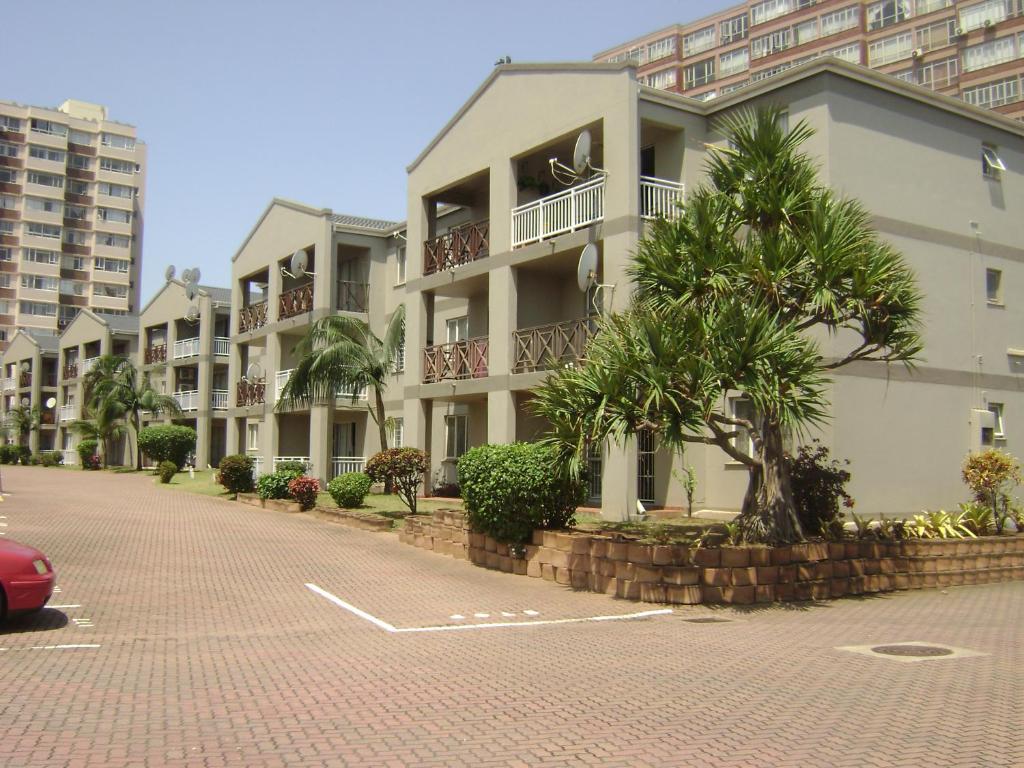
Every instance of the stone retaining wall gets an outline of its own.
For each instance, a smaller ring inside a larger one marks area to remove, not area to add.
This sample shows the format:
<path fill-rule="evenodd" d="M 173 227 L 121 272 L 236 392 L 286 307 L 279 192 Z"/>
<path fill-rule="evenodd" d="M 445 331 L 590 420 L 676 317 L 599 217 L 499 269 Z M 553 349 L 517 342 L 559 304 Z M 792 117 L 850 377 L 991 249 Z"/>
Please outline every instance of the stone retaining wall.
<path fill-rule="evenodd" d="M 860 594 L 1024 579 L 1024 535 L 947 540 L 812 542 L 780 547 L 729 547 L 692 549 L 684 545 L 649 545 L 610 536 L 568 532 L 534 531 L 533 542 L 516 558 L 507 546 L 468 530 L 461 510 L 438 510 L 431 515 L 408 518 L 399 538 L 403 542 L 502 571 L 544 579 L 575 588 L 646 602 L 681 604 L 716 603 L 747 604 L 797 600 L 824 599 Z"/>

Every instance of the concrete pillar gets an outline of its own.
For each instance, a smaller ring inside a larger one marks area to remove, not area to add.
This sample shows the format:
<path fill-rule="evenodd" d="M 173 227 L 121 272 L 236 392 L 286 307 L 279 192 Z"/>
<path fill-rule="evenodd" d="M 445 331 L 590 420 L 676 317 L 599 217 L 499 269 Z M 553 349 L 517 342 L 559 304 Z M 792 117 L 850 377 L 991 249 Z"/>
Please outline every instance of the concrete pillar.
<path fill-rule="evenodd" d="M 490 164 L 489 193 L 490 197 L 489 236 L 489 250 L 491 254 L 504 253 L 511 250 L 511 211 L 516 206 L 518 194 L 513 166 L 508 157 L 498 157 Z"/>
<path fill-rule="evenodd" d="M 330 479 L 331 469 L 333 409 L 332 405 L 313 405 L 310 410 L 309 431 L 309 454 L 312 467 L 309 473 L 320 480 L 323 486 Z"/>
<path fill-rule="evenodd" d="M 244 446 L 240 445 L 239 434 L 240 424 L 244 423 L 244 419 L 232 418 L 226 419 L 226 443 L 225 445 L 226 455 L 235 455 L 240 453 L 244 453 Z"/>
<path fill-rule="evenodd" d="M 630 437 L 622 446 L 606 440 L 602 456 L 602 503 L 601 507 L 602 517 L 609 520 L 626 520 L 635 514 L 637 506 L 637 450 L 636 441 Z"/>
<path fill-rule="evenodd" d="M 507 390 L 488 392 L 487 401 L 487 442 L 494 444 L 505 444 L 515 442 L 516 438 L 516 404 L 514 392 Z"/>
<path fill-rule="evenodd" d="M 199 353 L 197 368 L 198 409 L 196 413 L 196 430 L 197 434 L 196 453 L 196 466 L 203 470 L 210 462 L 212 431 L 212 423 L 213 355 L 214 316 L 212 302 L 209 297 L 197 297 L 196 301 L 200 309 L 200 318 L 198 327 L 199 337 Z"/>
<path fill-rule="evenodd" d="M 42 393 L 43 372 L 42 357 L 38 349 L 32 354 L 31 365 L 32 376 L 30 390 L 30 408 L 38 408 L 40 413 L 45 409 Z M 33 454 L 39 452 L 41 426 L 29 432 L 29 446 Z"/>
<path fill-rule="evenodd" d="M 281 351 L 281 344 L 278 334 L 269 334 L 266 339 L 265 375 L 266 379 L 264 417 L 260 437 L 261 453 L 264 459 L 266 471 L 272 471 L 273 456 L 278 455 L 279 437 L 279 421 L 274 411 L 276 403 L 275 374 L 280 367 Z M 277 285 L 278 293 L 272 294 L 276 297 L 279 293 L 280 283 L 280 278 L 278 274 Z M 278 302 L 275 297 L 274 303 Z"/>
<path fill-rule="evenodd" d="M 320 240 L 316 243 L 312 269 L 315 273 L 313 279 L 313 296 L 315 309 L 325 308 L 333 312 L 336 306 L 336 296 L 337 260 L 333 244 L 333 224 L 330 218 L 324 217 L 323 222 L 323 229 Z"/>
<path fill-rule="evenodd" d="M 489 282 L 488 301 L 489 305 L 488 320 L 488 371 L 490 376 L 503 376 L 511 373 L 512 361 L 512 336 L 517 327 L 517 274 L 512 266 L 502 266 L 493 269 L 488 273 Z"/>

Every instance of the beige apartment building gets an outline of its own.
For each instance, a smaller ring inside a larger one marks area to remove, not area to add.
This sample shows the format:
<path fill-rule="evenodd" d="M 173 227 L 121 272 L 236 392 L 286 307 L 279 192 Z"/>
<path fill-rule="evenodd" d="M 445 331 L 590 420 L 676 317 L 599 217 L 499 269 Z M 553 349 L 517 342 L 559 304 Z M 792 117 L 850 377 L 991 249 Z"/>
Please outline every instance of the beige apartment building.
<path fill-rule="evenodd" d="M 133 126 L 110 120 L 104 107 L 70 99 L 54 109 L 0 101 L 0 350 L 4 349 L 17 328 L 29 328 L 57 336 L 84 307 L 107 316 L 128 315 L 138 310 L 141 267 L 146 151 Z"/>
<path fill-rule="evenodd" d="M 651 217 L 666 214 L 704 179 L 709 144 L 722 144 L 715 118 L 766 102 L 785 107 L 791 125 L 805 119 L 817 132 L 806 148 L 820 163 L 822 181 L 866 203 L 882 236 L 899 248 L 918 274 L 925 300 L 924 359 L 914 373 L 867 362 L 843 369 L 832 385 L 832 420 L 820 435 L 836 456 L 850 459 L 857 508 L 870 513 L 906 513 L 952 505 L 966 497 L 958 470 L 966 451 L 990 444 L 1021 452 L 1016 430 L 1024 417 L 1024 306 L 1017 306 L 1023 276 L 1024 126 L 1001 115 L 834 58 L 824 57 L 705 103 L 638 84 L 634 67 L 624 64 L 500 65 L 409 168 L 406 284 L 394 289 L 406 301 L 408 358 L 404 381 L 404 440 L 430 451 L 433 474 L 454 480 L 455 461 L 470 445 L 535 439 L 545 428 L 527 409 L 532 390 L 550 367 L 571 364 L 581 354 L 595 311 L 624 309 L 631 298 L 626 266 Z M 606 445 L 592 456 L 592 498 L 609 518 L 624 517 L 641 501 L 648 506 L 680 506 L 685 496 L 672 471 L 682 462 L 642 434 L 624 446 Z M 715 448 L 694 448 L 684 459 L 698 471 L 698 506 L 723 511 L 740 507 L 747 472 Z M 591 164 L 574 179 L 551 176 L 551 158 L 571 166 L 575 142 L 584 129 L 592 136 Z M 597 246 L 599 296 L 583 294 L 576 283 L 582 248 Z M 447 205 L 459 205 L 467 221 L 457 228 L 439 224 L 436 211 Z M 745 407 L 737 395 L 721 403 L 726 412 Z M 821 339 L 826 355 L 839 353 L 832 339 Z"/>
<path fill-rule="evenodd" d="M 17 444 L 22 437 L 11 429 L 12 424 L 8 418 L 10 410 L 19 405 L 29 409 L 38 409 L 39 418 L 38 427 L 30 431 L 25 442 L 33 452 L 56 450 L 57 446 L 58 396 L 60 385 L 58 358 L 58 339 L 54 335 L 25 328 L 16 330 L 3 354 L 2 379 L 0 385 L 2 389 L 3 423 L 6 433 L 5 442 Z"/>
<path fill-rule="evenodd" d="M 831 56 L 876 69 L 905 81 L 1020 119 L 1024 114 L 1024 0 L 747 0 L 695 21 L 667 27 L 597 54 L 594 61 L 635 63 L 641 84 L 703 100 L 718 98 L 820 56 Z"/>

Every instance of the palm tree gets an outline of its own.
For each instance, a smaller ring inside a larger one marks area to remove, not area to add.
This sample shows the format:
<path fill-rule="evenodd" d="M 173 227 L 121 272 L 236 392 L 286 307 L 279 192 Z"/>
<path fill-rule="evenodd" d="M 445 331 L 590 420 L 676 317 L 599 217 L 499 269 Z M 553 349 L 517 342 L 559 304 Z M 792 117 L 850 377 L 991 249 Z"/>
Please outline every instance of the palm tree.
<path fill-rule="evenodd" d="M 121 406 L 135 436 L 136 470 L 142 470 L 142 456 L 138 444 L 138 435 L 141 428 L 141 411 L 148 411 L 154 414 L 165 413 L 172 415 L 181 414 L 181 409 L 176 399 L 172 396 L 160 393 L 152 387 L 148 376 L 139 377 L 139 373 L 130 360 L 112 355 L 104 355 L 99 358 L 94 366 L 85 377 L 86 400 L 95 411 L 101 409 L 105 401 L 113 401 Z"/>
<path fill-rule="evenodd" d="M 744 541 L 771 543 L 794 541 L 803 538 L 792 495 L 783 438 L 824 422 L 828 413 L 827 389 L 831 371 L 856 361 L 900 362 L 910 366 L 920 353 L 919 317 L 921 300 L 913 274 L 897 253 L 871 230 L 869 213 L 856 201 L 841 199 L 818 182 L 814 161 L 798 149 L 813 132 L 803 123 L 785 131 L 779 109 L 768 108 L 727 118 L 720 127 L 731 143 L 713 154 L 708 167 L 709 184 L 689 195 L 676 220 L 656 222 L 650 235 L 640 242 L 629 272 L 637 288 L 630 309 L 603 322 L 580 367 L 559 370 L 536 390 L 533 408 L 551 423 L 550 439 L 573 468 L 580 467 L 588 445 L 608 438 L 620 443 L 639 430 L 650 430 L 676 451 L 686 443 L 713 444 L 748 469 L 748 486 L 738 521 Z"/>
<path fill-rule="evenodd" d="M 118 402 L 111 400 L 101 400 L 83 414 L 85 418 L 72 422 L 70 428 L 83 439 L 94 439 L 102 446 L 102 454 L 103 466 L 107 468 L 110 452 L 111 442 L 120 438 L 126 434 L 127 429 L 121 421 L 125 414 L 124 407 Z"/>
<path fill-rule="evenodd" d="M 329 316 L 315 322 L 295 348 L 301 359 L 284 387 L 278 406 L 290 407 L 300 403 L 333 401 L 339 392 L 356 392 L 365 387 L 373 387 L 375 395 L 374 406 L 368 405 L 368 411 L 378 427 L 381 449 L 388 449 L 387 426 L 383 395 L 391 378 L 399 369 L 404 340 L 405 318 L 404 306 L 399 306 L 389 320 L 382 339 L 377 337 L 365 321 L 345 316 Z"/>
<path fill-rule="evenodd" d="M 24 445 L 31 432 L 38 430 L 41 422 L 41 414 L 38 406 L 31 407 L 19 404 L 9 408 L 7 416 L 7 429 L 17 437 L 18 445 Z"/>

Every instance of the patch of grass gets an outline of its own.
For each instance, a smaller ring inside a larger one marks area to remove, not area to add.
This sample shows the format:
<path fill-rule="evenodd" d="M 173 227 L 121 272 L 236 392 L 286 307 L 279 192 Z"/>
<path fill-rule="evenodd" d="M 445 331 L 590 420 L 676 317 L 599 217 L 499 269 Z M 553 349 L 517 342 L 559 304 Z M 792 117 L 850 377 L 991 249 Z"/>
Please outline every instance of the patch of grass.
<path fill-rule="evenodd" d="M 366 498 L 363 505 L 355 509 L 359 511 L 380 515 L 394 520 L 403 518 L 410 513 L 397 494 L 370 493 Z M 460 500 L 444 499 L 432 499 L 419 499 L 417 503 L 417 510 L 421 512 L 429 512 L 438 509 L 461 505 Z M 335 508 L 336 506 L 332 498 L 326 492 L 321 492 L 317 499 L 317 505 L 329 508 Z"/>
<path fill-rule="evenodd" d="M 194 478 L 190 478 L 189 474 L 186 470 L 176 474 L 168 484 L 159 484 L 157 476 L 153 476 L 155 484 L 168 489 L 224 498 L 231 498 L 232 494 L 228 493 L 223 487 L 215 482 L 216 470 L 195 470 Z"/>

